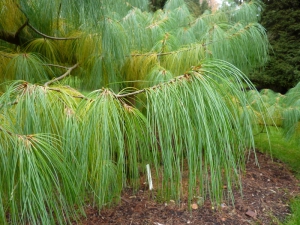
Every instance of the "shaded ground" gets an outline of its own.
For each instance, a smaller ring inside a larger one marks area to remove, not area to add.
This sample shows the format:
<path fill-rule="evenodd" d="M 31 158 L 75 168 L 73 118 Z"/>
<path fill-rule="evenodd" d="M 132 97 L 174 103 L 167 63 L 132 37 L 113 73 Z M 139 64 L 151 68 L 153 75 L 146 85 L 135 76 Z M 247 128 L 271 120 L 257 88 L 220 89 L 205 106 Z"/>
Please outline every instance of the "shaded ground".
<path fill-rule="evenodd" d="M 289 215 L 290 211 L 288 204 L 290 198 L 300 193 L 299 183 L 286 166 L 278 161 L 273 161 L 267 156 L 257 152 L 257 157 L 260 165 L 260 169 L 254 164 L 254 155 L 251 155 L 247 166 L 247 170 L 242 180 L 243 186 L 243 199 L 238 191 L 235 194 L 235 206 L 227 205 L 227 202 L 222 205 L 220 211 L 213 210 L 209 201 L 205 201 L 202 207 L 188 211 L 187 201 L 183 201 L 180 205 L 176 205 L 172 201 L 163 204 L 156 203 L 151 194 L 145 189 L 133 194 L 131 189 L 124 191 L 120 204 L 110 209 L 104 209 L 99 213 L 97 209 L 87 207 L 86 211 L 87 217 L 80 222 L 86 225 L 108 224 L 141 225 L 177 225 L 186 224 L 221 225 L 262 224 L 264 225 L 277 224 Z M 192 207 L 197 208 L 197 204 Z"/>

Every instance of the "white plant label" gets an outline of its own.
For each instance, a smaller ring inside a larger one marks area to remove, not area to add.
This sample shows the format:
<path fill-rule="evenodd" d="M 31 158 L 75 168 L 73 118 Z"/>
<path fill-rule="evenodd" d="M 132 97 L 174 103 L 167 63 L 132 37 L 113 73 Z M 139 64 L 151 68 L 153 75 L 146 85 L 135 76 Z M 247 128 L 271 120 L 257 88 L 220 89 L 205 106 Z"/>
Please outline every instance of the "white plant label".
<path fill-rule="evenodd" d="M 152 190 L 153 188 L 153 186 L 151 174 L 150 165 L 148 164 L 146 165 L 147 173 L 148 180 L 149 186 L 149 190 Z"/>

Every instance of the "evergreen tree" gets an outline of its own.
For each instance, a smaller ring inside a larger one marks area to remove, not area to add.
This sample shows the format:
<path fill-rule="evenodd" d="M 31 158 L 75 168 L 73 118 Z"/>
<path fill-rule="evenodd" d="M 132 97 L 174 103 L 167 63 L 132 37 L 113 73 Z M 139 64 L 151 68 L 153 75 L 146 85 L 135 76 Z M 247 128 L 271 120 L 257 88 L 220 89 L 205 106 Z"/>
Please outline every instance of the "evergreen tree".
<path fill-rule="evenodd" d="M 152 11 L 148 0 L 119 0 L 109 1 L 87 0 L 1 0 L 0 5 L 0 78 L 1 85 L 0 105 L 0 224 L 72 224 L 83 212 L 84 204 L 88 201 L 100 208 L 119 202 L 123 188 L 130 186 L 136 190 L 145 171 L 145 165 L 149 164 L 157 181 L 155 187 L 161 199 L 179 199 L 186 193 L 190 204 L 194 196 L 209 197 L 215 205 L 223 200 L 223 185 L 227 186 L 228 197 L 233 201 L 232 187 L 240 184 L 240 174 L 245 169 L 246 149 L 254 149 L 253 134 L 256 122 L 255 115 L 247 105 L 247 95 L 241 90 L 245 85 L 254 88 L 242 71 L 247 71 L 266 62 L 268 45 L 266 35 L 257 18 L 260 1 L 253 1 L 235 9 L 234 13 L 222 11 L 197 17 L 191 13 L 184 0 L 168 0 L 162 10 Z M 188 188 L 182 187 L 183 171 L 188 168 Z"/>
<path fill-rule="evenodd" d="M 266 6 L 263 12 L 261 21 L 262 25 L 266 28 L 269 40 L 272 47 L 270 53 L 270 60 L 264 67 L 257 71 L 256 71 L 250 76 L 251 80 L 261 88 L 269 88 L 277 92 L 285 93 L 289 89 L 295 86 L 299 82 L 300 78 L 300 22 L 300 2 L 297 0 L 283 0 L 273 1 L 265 0 L 264 2 Z"/>

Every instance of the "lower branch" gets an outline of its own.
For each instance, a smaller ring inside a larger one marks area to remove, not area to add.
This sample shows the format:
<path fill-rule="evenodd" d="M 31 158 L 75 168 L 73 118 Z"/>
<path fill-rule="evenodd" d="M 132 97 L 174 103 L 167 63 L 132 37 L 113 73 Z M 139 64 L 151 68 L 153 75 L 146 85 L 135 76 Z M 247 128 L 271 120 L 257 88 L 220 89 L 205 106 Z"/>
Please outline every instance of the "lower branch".
<path fill-rule="evenodd" d="M 0 30 L 0 39 L 9 43 L 17 45 L 20 45 L 20 40 L 18 35 L 17 37 L 14 33 L 3 31 L 5 30 Z"/>
<path fill-rule="evenodd" d="M 19 45 L 21 45 L 21 40 L 22 38 L 20 37 L 20 33 L 23 29 L 24 28 L 28 25 L 28 20 L 26 20 L 26 22 L 19 28 L 18 29 L 16 32 L 17 33 L 13 33 L 2 30 L 0 30 L 0 39 L 12 44 Z"/>
<path fill-rule="evenodd" d="M 73 70 L 78 67 L 79 64 L 78 63 L 73 66 L 69 68 L 68 69 L 64 74 L 56 78 L 45 83 L 44 86 L 48 86 L 48 85 L 60 80 L 64 78 L 69 75 L 72 71 Z"/>
<path fill-rule="evenodd" d="M 118 98 L 122 98 L 136 95 L 142 93 L 143 93 L 150 89 L 153 90 L 157 89 L 165 85 L 166 85 L 183 80 L 184 79 L 190 80 L 191 76 L 188 72 L 187 74 L 181 75 L 174 78 L 166 82 L 162 83 L 159 84 L 151 87 L 142 89 L 134 92 L 123 94 L 115 94 L 115 97 Z"/>
<path fill-rule="evenodd" d="M 67 38 L 55 37 L 47 35 L 41 32 L 34 27 L 30 24 L 28 22 L 28 27 L 29 27 L 36 33 L 40 35 L 45 38 L 55 40 L 70 40 L 79 39 L 79 37 L 71 37 Z"/>

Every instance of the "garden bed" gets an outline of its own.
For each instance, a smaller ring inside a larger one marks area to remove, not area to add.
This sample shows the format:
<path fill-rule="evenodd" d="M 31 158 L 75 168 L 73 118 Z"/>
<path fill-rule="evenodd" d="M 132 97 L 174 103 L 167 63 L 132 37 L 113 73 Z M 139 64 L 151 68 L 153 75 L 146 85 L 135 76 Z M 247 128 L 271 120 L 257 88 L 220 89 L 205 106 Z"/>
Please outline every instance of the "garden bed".
<path fill-rule="evenodd" d="M 242 180 L 243 190 L 243 198 L 238 190 L 234 193 L 235 199 L 235 205 L 233 206 L 226 201 L 220 206 L 220 210 L 215 210 L 207 199 L 201 207 L 194 203 L 192 211 L 188 210 L 187 201 L 184 200 L 178 205 L 171 201 L 167 203 L 157 203 L 156 199 L 156 192 L 150 193 L 146 186 L 142 186 L 137 193 L 133 193 L 131 189 L 125 190 L 122 196 L 122 200 L 119 204 L 112 208 L 104 209 L 99 212 L 96 208 L 90 207 L 86 207 L 86 211 L 87 217 L 79 221 L 85 225 L 110 224 L 146 225 L 147 224 L 160 225 L 175 224 L 173 225 L 190 224 L 217 225 L 264 224 L 278 224 L 283 221 L 291 212 L 288 204 L 290 199 L 300 193 L 299 182 L 283 163 L 277 160 L 273 160 L 265 154 L 257 153 L 257 158 L 259 162 L 260 168 L 255 165 L 255 159 L 252 153 L 247 164 L 246 172 L 243 176 Z"/>

